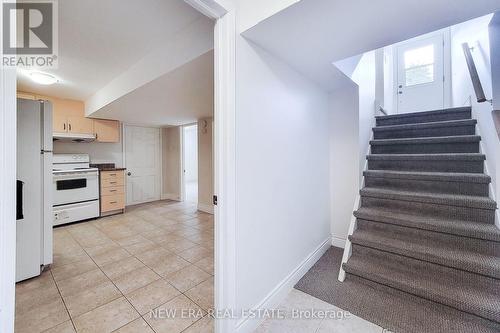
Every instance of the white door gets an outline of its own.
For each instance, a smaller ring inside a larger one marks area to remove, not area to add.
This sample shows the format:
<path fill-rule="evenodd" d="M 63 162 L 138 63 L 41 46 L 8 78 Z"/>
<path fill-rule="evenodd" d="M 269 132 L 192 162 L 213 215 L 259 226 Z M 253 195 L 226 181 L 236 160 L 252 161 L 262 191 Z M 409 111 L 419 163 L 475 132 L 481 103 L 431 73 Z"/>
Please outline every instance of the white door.
<path fill-rule="evenodd" d="M 444 63 L 444 34 L 438 34 L 433 36 L 403 43 L 397 46 L 397 91 L 396 89 L 398 108 L 398 113 L 403 113 L 435 110 L 444 108 L 444 82 L 445 78 Z"/>
<path fill-rule="evenodd" d="M 125 163 L 127 179 L 126 199 L 127 205 L 131 205 L 158 200 L 160 200 L 161 177 L 160 172 L 160 129 L 154 128 L 125 125 L 124 132 Z"/>

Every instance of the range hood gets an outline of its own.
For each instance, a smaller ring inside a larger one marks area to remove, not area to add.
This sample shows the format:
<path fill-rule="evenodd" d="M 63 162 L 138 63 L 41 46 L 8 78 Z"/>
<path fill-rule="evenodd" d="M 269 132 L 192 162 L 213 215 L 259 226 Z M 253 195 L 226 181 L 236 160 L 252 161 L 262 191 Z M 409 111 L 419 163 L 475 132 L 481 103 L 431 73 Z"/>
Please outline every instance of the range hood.
<path fill-rule="evenodd" d="M 65 133 L 53 133 L 53 141 L 62 142 L 74 142 L 78 143 L 85 142 L 91 142 L 96 140 L 96 139 L 95 135 L 89 134 L 85 134 Z"/>

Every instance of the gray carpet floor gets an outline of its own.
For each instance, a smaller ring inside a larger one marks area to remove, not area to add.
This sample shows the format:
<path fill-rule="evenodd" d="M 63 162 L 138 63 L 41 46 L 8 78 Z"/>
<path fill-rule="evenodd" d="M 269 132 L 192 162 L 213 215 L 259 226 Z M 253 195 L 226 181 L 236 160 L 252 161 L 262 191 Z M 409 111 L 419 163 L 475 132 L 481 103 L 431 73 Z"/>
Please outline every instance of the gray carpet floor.
<path fill-rule="evenodd" d="M 374 323 L 393 332 L 444 333 L 448 332 L 473 333 L 487 333 L 500 332 L 500 324 L 481 319 L 446 306 L 404 293 L 392 288 L 387 288 L 380 284 L 360 279 L 355 276 L 351 275 L 342 283 L 337 280 L 343 252 L 340 248 L 331 247 L 297 284 L 295 288 L 306 293 L 345 310 L 364 319 Z"/>

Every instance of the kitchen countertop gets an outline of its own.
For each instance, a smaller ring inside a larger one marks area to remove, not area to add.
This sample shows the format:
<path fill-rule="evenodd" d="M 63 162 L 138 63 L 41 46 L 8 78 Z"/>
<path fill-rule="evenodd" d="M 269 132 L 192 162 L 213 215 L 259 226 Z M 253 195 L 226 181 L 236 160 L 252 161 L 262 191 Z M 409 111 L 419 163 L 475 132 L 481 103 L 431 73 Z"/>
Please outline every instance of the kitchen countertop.
<path fill-rule="evenodd" d="M 96 168 L 100 170 L 98 171 L 121 171 L 126 170 L 126 168 L 120 167 L 115 167 L 115 164 L 113 163 L 100 163 L 98 164 L 90 164 L 90 167 Z"/>
<path fill-rule="evenodd" d="M 118 167 L 119 168 L 99 168 L 99 171 L 121 171 L 126 170 L 126 168 L 122 168 Z"/>

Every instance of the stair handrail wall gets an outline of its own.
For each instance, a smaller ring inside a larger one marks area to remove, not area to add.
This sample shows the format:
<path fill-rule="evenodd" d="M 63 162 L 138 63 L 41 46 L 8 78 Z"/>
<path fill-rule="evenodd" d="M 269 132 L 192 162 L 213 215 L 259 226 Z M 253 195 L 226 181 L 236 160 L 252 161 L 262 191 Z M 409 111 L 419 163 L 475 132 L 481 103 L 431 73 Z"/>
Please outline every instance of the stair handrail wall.
<path fill-rule="evenodd" d="M 361 196 L 358 190 L 354 203 L 347 235 L 345 242 L 344 248 L 343 255 L 338 276 L 338 281 L 344 282 L 346 277 L 346 273 L 343 267 L 343 264 L 347 263 L 352 254 L 352 243 L 348 236 L 352 236 L 354 232 L 357 228 L 357 219 L 354 215 L 354 212 L 360 208 L 361 204 Z M 368 170 L 368 160 L 365 158 L 364 163 L 363 171 L 360 184 L 359 189 L 360 190 L 365 187 L 365 181 L 364 172 Z M 369 143 L 365 156 L 368 156 L 371 152 L 371 147 Z M 377 125 L 375 116 L 372 121 L 372 128 Z M 374 134 L 372 130 L 369 141 L 370 143 L 374 138 Z"/>
<path fill-rule="evenodd" d="M 478 103 L 482 103 L 488 101 L 485 95 L 477 69 L 471 52 L 471 48 L 466 41 L 462 46 L 466 61 L 469 72 L 476 97 Z"/>

